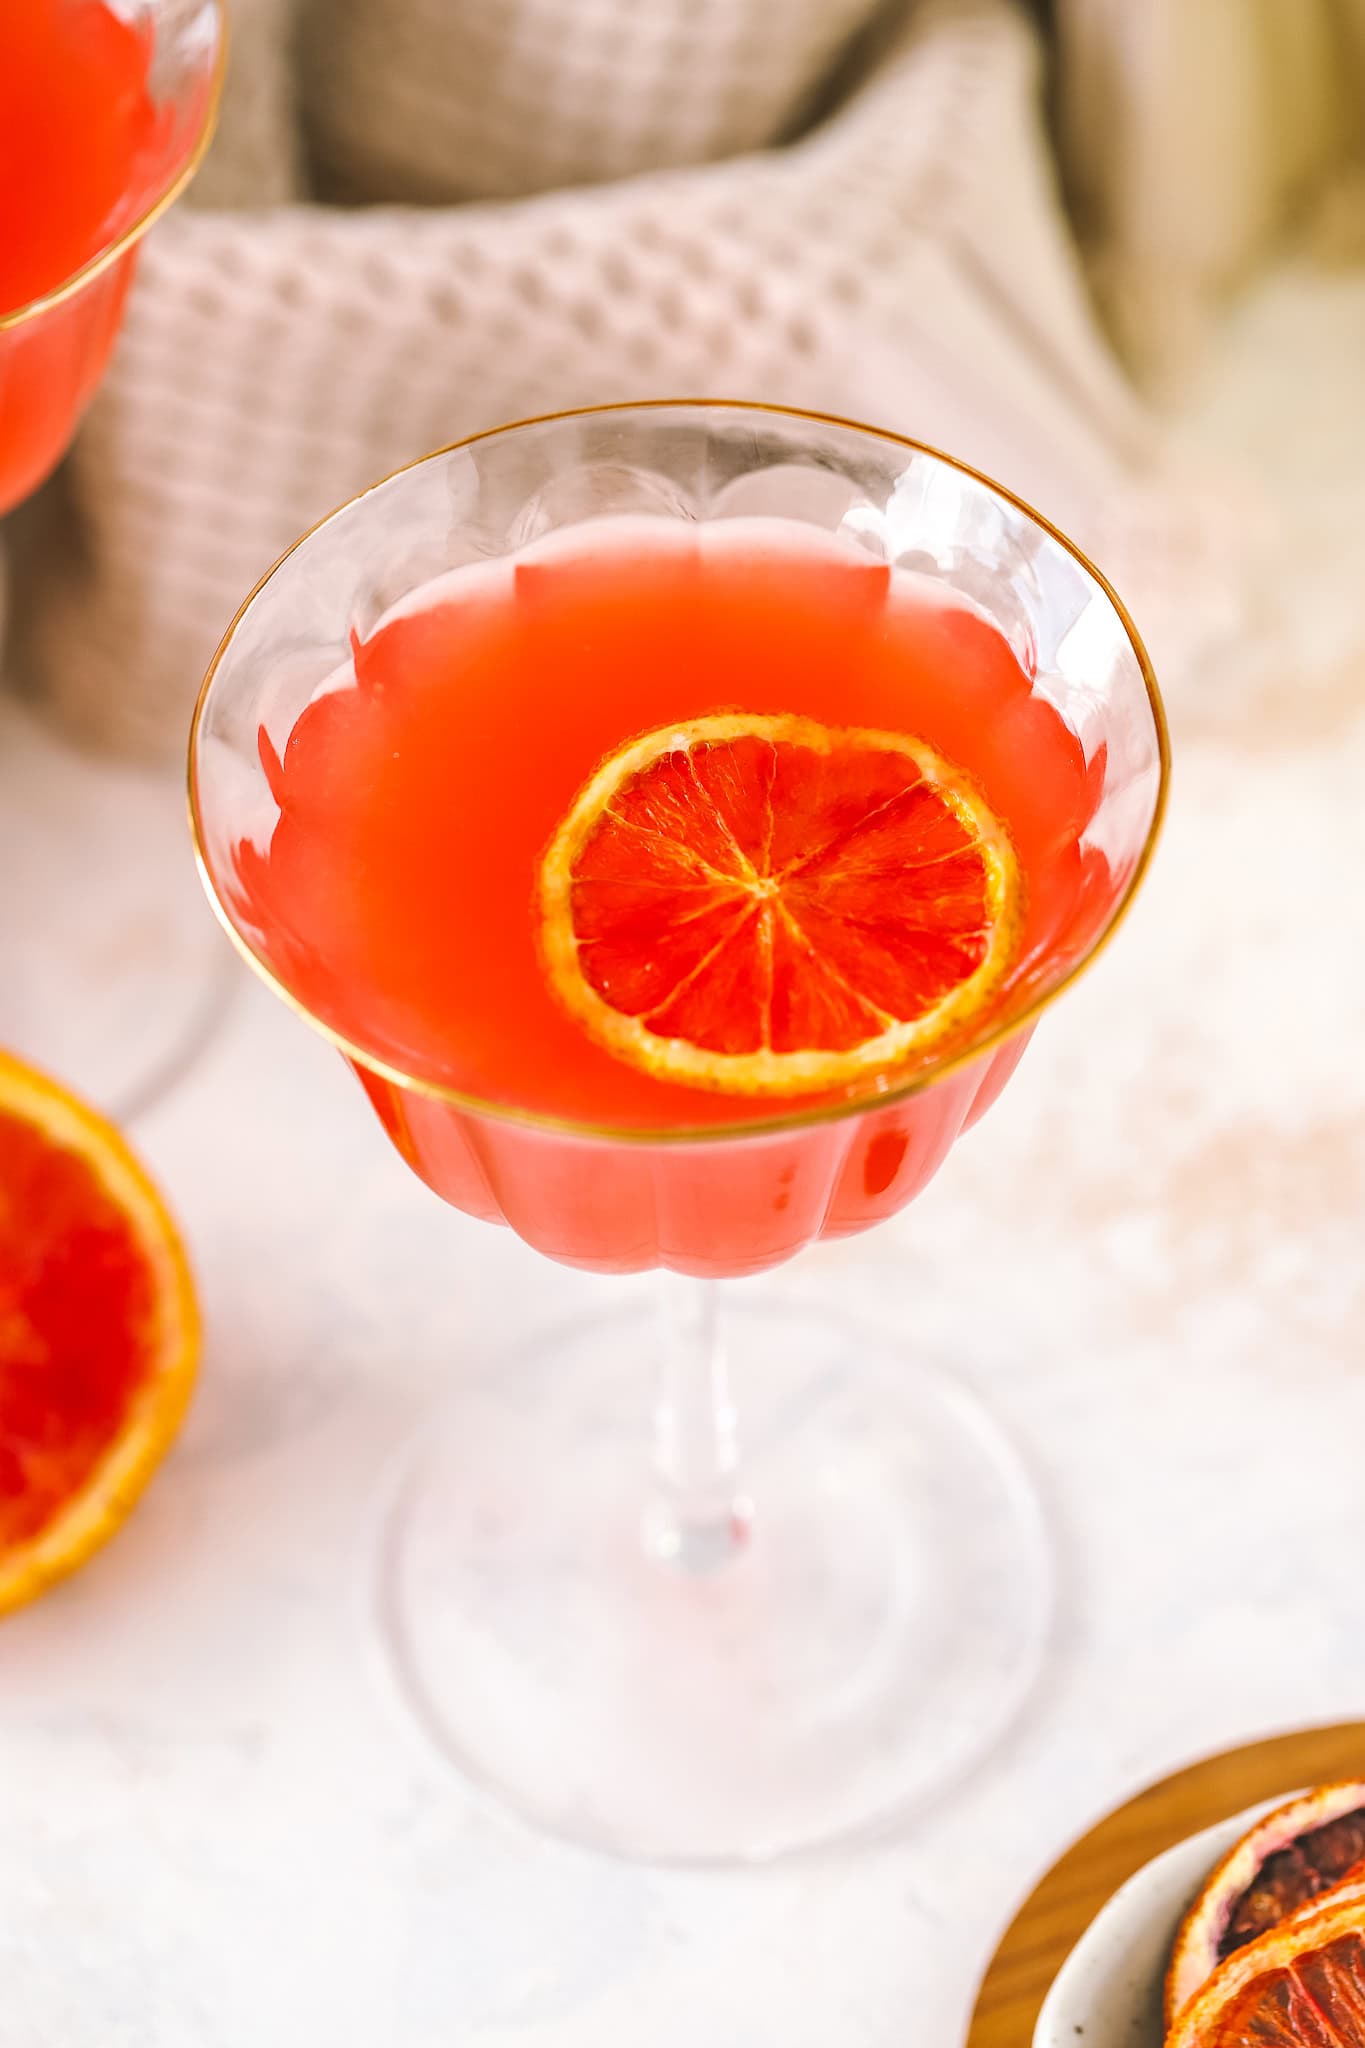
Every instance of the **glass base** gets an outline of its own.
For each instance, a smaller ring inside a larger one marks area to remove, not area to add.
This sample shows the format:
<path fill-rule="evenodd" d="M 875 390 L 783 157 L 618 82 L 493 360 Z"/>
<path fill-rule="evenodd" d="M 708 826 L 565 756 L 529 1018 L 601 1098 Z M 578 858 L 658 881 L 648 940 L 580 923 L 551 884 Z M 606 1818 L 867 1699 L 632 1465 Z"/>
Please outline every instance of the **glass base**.
<path fill-rule="evenodd" d="M 20 702 L 0 689 L 0 871 L 10 882 L 0 893 L 0 1046 L 37 1064 L 117 1119 L 126 1119 L 154 1099 L 198 1051 L 226 1002 L 232 960 L 203 904 L 190 850 L 180 780 L 83 753 L 63 740 Z"/>
<path fill-rule="evenodd" d="M 628 1313 L 548 1336 L 462 1389 L 400 1464 L 381 1539 L 377 1588 L 380 1626 L 402 1696 L 438 1748 L 468 1778 L 547 1831 L 624 1856 L 667 1863 L 753 1863 L 875 1832 L 901 1821 L 985 1752 L 1015 1715 L 1037 1672 L 1049 1611 L 1049 1562 L 1039 1510 L 1021 1465 L 982 1407 L 951 1375 L 927 1368 L 889 1339 L 808 1304 L 724 1301 L 748 1513 L 736 1516 L 734 1549 L 712 1569 L 689 1570 L 658 1555 L 644 1461 L 655 1327 L 648 1313 Z"/>

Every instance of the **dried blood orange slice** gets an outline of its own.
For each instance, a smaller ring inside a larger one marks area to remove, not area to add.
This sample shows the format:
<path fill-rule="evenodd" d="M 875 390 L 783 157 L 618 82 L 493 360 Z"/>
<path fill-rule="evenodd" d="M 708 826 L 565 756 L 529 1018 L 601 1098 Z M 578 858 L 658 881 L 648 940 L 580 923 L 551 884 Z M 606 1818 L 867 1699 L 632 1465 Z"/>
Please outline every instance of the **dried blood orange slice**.
<path fill-rule="evenodd" d="M 542 950 L 553 988 L 593 1037 L 612 1053 L 664 1079 L 755 1096 L 838 1091 L 929 1046 L 972 1017 L 1003 978 L 1016 946 L 1020 876 L 1009 834 L 966 775 L 918 740 L 893 732 L 832 727 L 796 716 L 723 714 L 647 733 L 607 760 L 581 791 L 546 851 L 540 881 Z"/>
<path fill-rule="evenodd" d="M 1365 1856 L 1365 1781 L 1346 1781 L 1304 1792 L 1259 1818 L 1216 1865 L 1182 1922 L 1172 1953 L 1166 1984 L 1166 2010 L 1168 2025 L 1222 1961 L 1340 1882 Z"/>
<path fill-rule="evenodd" d="M 192 1386 L 198 1348 L 198 1320 L 187 1262 L 161 1200 L 120 1135 L 95 1113 L 33 1070 L 0 1053 L 0 1613 L 24 1603 L 83 1562 L 124 1521 L 179 1425 Z"/>
<path fill-rule="evenodd" d="M 1185 2006 L 1167 2035 L 1166 2048 L 1365 2048 L 1365 1878 L 1358 1870 L 1321 1898 L 1299 1908 L 1277 1926 L 1229 1956 Z"/>

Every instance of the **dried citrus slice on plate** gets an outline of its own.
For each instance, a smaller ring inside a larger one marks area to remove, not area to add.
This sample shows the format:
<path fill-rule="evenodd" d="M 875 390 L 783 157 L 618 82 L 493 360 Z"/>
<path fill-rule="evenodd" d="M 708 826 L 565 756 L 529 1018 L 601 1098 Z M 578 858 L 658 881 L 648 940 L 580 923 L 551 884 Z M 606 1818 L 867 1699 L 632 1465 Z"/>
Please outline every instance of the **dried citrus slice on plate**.
<path fill-rule="evenodd" d="M 922 742 L 900 733 L 828 726 L 797 716 L 720 714 L 649 732 L 609 758 L 582 789 L 547 849 L 540 876 L 541 948 L 555 992 L 597 1042 L 626 1061 L 672 1082 L 754 1096 L 842 1090 L 931 1046 L 972 1018 L 1003 979 L 1016 949 L 1020 876 L 1009 834 L 968 777 Z"/>
<path fill-rule="evenodd" d="M 198 1318 L 188 1266 L 173 1225 L 150 1180 L 117 1131 L 89 1108 L 26 1065 L 0 1053 L 0 1614 L 25 1602 L 77 1567 L 114 1532 L 138 1498 L 178 1427 L 192 1387 L 198 1351 Z"/>
<path fill-rule="evenodd" d="M 1168 2025 L 1222 1961 L 1334 1886 L 1365 1857 L 1365 1781 L 1346 1781 L 1306 1791 L 1261 1816 L 1219 1861 L 1186 1914 L 1174 1945 L 1166 1986 L 1166 2012 Z"/>
<path fill-rule="evenodd" d="M 1184 2008 L 1167 2035 L 1166 2048 L 1365 2048 L 1365 1877 L 1358 1871 L 1225 1959 Z"/>

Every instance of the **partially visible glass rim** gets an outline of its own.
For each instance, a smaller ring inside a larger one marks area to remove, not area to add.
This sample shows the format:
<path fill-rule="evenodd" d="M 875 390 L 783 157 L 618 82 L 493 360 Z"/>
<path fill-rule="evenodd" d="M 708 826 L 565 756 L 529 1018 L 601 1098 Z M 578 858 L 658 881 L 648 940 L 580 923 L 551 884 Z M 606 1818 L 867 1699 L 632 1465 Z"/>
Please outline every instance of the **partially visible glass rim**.
<path fill-rule="evenodd" d="M 41 316 L 75 296 L 133 247 L 169 208 L 196 175 L 215 131 L 226 72 L 229 34 L 227 0 L 205 0 L 213 10 L 218 26 L 217 46 L 203 118 L 191 152 L 167 186 L 163 188 L 138 217 L 85 264 L 51 290 L 8 312 L 0 312 L 0 336 Z"/>
<path fill-rule="evenodd" d="M 581 1142 L 644 1147 L 726 1144 L 782 1135 L 894 1108 L 997 1051 L 1028 1028 L 1097 960 L 1126 916 L 1147 873 L 1165 819 L 1171 767 L 1168 723 L 1152 664 L 1127 607 L 1103 573 L 1063 531 L 1019 495 L 975 467 L 923 441 L 837 415 L 758 401 L 681 397 L 568 408 L 480 430 L 405 463 L 327 512 L 292 542 L 260 578 L 234 614 L 207 669 L 193 708 L 187 758 L 188 813 L 195 860 L 213 911 L 247 966 L 272 993 L 353 1064 L 404 1090 L 479 1118 Z M 311 1009 L 275 973 L 233 919 L 220 892 L 207 853 L 197 787 L 197 760 L 204 714 L 218 669 L 247 613 L 287 561 L 327 525 L 374 492 L 423 465 L 486 441 L 563 421 L 669 411 L 756 413 L 844 430 L 927 457 L 991 490 L 1063 548 L 1107 597 L 1127 637 L 1144 683 L 1157 741 L 1159 783 L 1142 851 L 1107 922 L 1079 959 L 1054 980 L 1045 984 L 1021 1009 L 896 1086 L 753 1121 L 654 1128 L 595 1124 L 486 1099 L 402 1068 L 354 1042 Z"/>

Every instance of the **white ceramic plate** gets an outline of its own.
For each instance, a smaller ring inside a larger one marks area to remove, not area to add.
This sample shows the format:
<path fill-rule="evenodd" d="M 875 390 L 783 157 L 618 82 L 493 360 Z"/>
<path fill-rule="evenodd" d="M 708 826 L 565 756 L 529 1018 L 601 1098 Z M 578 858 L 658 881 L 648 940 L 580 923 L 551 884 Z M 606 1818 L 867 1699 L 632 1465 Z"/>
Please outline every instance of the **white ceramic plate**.
<path fill-rule="evenodd" d="M 1115 1893 L 1087 1929 L 1056 1976 L 1038 2017 L 1033 2048 L 1161 2048 L 1164 2032 L 1161 1997 L 1170 1951 L 1182 1917 L 1212 1867 L 1259 1815 L 1294 1795 L 1287 1793 L 1280 1799 L 1264 1802 L 1179 1843 L 1141 1868 Z"/>

